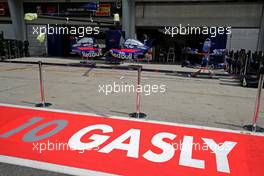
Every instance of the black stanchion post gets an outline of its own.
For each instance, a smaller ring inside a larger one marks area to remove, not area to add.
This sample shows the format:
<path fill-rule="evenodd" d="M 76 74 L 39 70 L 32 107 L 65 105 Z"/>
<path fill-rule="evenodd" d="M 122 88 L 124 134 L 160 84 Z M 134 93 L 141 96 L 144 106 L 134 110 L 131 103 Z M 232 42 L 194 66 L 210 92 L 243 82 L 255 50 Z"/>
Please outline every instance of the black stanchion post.
<path fill-rule="evenodd" d="M 45 102 L 44 86 L 43 82 L 42 71 L 42 63 L 40 60 L 38 63 L 39 67 L 39 71 L 40 85 L 40 91 L 41 103 L 36 104 L 35 106 L 38 107 L 47 107 L 53 105 L 50 103 Z"/>
<path fill-rule="evenodd" d="M 138 91 L 138 88 L 141 84 L 141 78 L 142 66 L 138 66 L 138 71 L 137 69 L 138 73 L 137 83 L 136 96 L 136 112 L 132 113 L 129 114 L 130 117 L 139 118 L 145 118 L 146 116 L 146 114 L 141 112 L 141 92 Z"/>
<path fill-rule="evenodd" d="M 259 127 L 257 126 L 257 122 L 259 115 L 260 106 L 261 100 L 261 95 L 264 79 L 264 67 L 261 67 L 260 70 L 259 81 L 258 86 L 258 90 L 256 100 L 255 107 L 255 111 L 253 116 L 252 125 L 245 125 L 244 128 L 250 131 L 255 132 L 264 132 L 264 128 Z"/>

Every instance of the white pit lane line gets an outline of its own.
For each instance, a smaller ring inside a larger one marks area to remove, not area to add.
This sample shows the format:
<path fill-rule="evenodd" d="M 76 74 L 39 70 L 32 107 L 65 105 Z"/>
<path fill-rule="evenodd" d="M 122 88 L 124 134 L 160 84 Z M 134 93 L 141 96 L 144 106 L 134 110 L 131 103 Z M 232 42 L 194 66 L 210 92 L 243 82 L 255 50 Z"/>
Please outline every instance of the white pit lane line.
<path fill-rule="evenodd" d="M 225 132 L 238 134 L 251 135 L 260 136 L 264 136 L 264 133 L 258 132 L 254 132 L 243 130 L 235 130 L 222 128 L 214 127 L 201 126 L 197 125 L 192 125 L 180 123 L 168 122 L 159 121 L 153 120 L 143 119 L 139 119 L 126 117 L 114 116 L 106 114 L 107 117 L 104 117 L 96 114 L 84 112 L 73 111 L 57 109 L 47 108 L 36 107 L 32 107 L 17 105 L 12 104 L 0 103 L 0 106 L 29 109 L 45 111 L 52 112 L 71 113 L 69 114 L 83 115 L 94 116 L 106 118 L 110 118 L 124 120 L 135 121 L 143 123 L 150 123 L 167 125 L 183 127 L 190 128 L 207 130 L 221 132 Z"/>

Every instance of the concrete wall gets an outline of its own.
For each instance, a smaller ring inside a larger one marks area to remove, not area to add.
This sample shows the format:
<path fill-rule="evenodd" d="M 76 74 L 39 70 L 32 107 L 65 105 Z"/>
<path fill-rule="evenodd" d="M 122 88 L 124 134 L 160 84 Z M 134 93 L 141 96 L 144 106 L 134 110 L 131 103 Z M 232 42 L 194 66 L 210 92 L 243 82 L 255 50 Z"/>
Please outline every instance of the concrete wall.
<path fill-rule="evenodd" d="M 180 24 L 186 25 L 189 24 L 192 26 L 221 26 L 244 27 L 248 27 L 255 28 L 260 26 L 260 21 L 262 10 L 262 4 L 238 4 L 240 3 L 233 4 L 227 3 L 229 4 L 190 4 L 186 5 L 180 4 L 172 4 L 168 5 L 164 4 L 155 4 L 147 3 L 145 4 L 138 4 L 136 8 L 136 26 L 177 26 Z"/>
<path fill-rule="evenodd" d="M 13 25 L 11 24 L 0 24 L 0 31 L 4 31 L 4 38 L 7 39 L 15 39 L 15 33 L 14 35 Z"/>
<path fill-rule="evenodd" d="M 232 31 L 232 35 L 228 36 L 227 43 L 226 49 L 236 50 L 245 49 L 249 50 L 256 51 L 257 47 L 259 33 L 259 29 L 247 29 L 243 28 L 245 29 L 233 29 Z"/>
<path fill-rule="evenodd" d="M 232 39 L 228 35 L 227 45 L 227 49 L 241 49 L 241 48 L 253 50 L 257 50 L 259 37 L 262 37 L 259 34 L 260 29 L 264 30 L 261 26 L 263 20 L 262 17 L 264 3 L 227 3 L 220 2 L 222 3 L 203 2 L 205 3 L 190 3 L 186 4 L 182 3 L 136 3 L 136 26 L 150 27 L 173 26 L 185 25 L 196 26 L 232 26 Z"/>
<path fill-rule="evenodd" d="M 8 0 L 8 4 L 11 17 L 13 26 L 13 30 L 16 38 L 18 40 L 24 41 L 26 38 L 25 27 L 24 18 L 23 1 L 12 0 Z"/>

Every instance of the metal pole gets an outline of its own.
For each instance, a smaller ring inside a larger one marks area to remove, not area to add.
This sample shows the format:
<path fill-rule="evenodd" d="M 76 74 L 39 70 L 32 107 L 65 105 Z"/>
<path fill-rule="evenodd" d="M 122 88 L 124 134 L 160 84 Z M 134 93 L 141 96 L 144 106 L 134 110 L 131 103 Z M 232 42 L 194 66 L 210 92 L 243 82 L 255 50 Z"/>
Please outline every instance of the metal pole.
<path fill-rule="evenodd" d="M 41 102 L 43 106 L 44 108 L 45 106 L 45 100 L 44 89 L 43 85 L 42 70 L 42 63 L 43 62 L 39 61 L 39 72 L 40 84 L 40 88 Z"/>
<path fill-rule="evenodd" d="M 46 103 L 45 101 L 44 86 L 42 72 L 42 62 L 40 61 L 38 62 L 39 68 L 39 73 L 40 87 L 40 91 L 41 103 L 36 104 L 36 107 L 47 107 L 53 105 L 50 103 Z"/>
<path fill-rule="evenodd" d="M 10 47 L 11 43 L 10 41 L 6 42 L 8 43 L 8 59 L 11 59 L 11 47 L 10 49 L 11 45 Z"/>
<path fill-rule="evenodd" d="M 139 118 L 145 118 L 147 115 L 146 114 L 141 112 L 141 92 L 139 91 L 138 90 L 141 84 L 141 78 L 142 66 L 138 65 L 137 69 L 138 73 L 137 80 L 136 97 L 136 112 L 132 113 L 129 114 L 130 117 Z"/>
<path fill-rule="evenodd" d="M 244 76 L 246 76 L 247 72 L 248 64 L 249 56 L 247 54 L 246 57 L 244 68 Z"/>
<path fill-rule="evenodd" d="M 252 131 L 255 132 L 257 131 L 257 125 L 256 125 L 258 117 L 259 117 L 259 111 L 261 98 L 261 94 L 263 85 L 263 79 L 264 75 L 263 73 L 261 74 L 260 75 L 258 86 L 258 93 L 256 99 L 255 108 L 254 117 L 253 115 L 253 120 Z"/>
<path fill-rule="evenodd" d="M 138 117 L 139 119 L 140 113 L 141 99 L 141 92 L 137 91 L 136 106 L 137 119 Z M 142 67 L 140 65 L 138 68 L 138 73 L 137 86 L 137 90 L 140 85 L 141 83 L 141 71 Z"/>

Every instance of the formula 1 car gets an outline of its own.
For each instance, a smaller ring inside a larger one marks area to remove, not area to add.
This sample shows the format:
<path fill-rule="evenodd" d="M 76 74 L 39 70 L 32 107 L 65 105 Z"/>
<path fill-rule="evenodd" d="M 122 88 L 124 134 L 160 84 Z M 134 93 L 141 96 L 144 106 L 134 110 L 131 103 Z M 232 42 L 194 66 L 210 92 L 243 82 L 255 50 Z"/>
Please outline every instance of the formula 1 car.
<path fill-rule="evenodd" d="M 122 35 L 122 31 L 116 30 L 111 30 L 107 31 L 106 43 L 106 47 L 103 52 L 101 48 L 97 47 L 95 43 L 95 39 L 87 37 L 85 37 L 79 40 L 74 44 L 72 46 L 72 53 L 76 53 L 78 54 L 83 58 L 102 58 L 102 56 L 106 56 L 106 60 L 110 62 L 111 63 L 119 63 L 126 60 L 133 60 L 143 56 L 147 53 L 150 48 L 150 46 L 145 45 L 139 41 L 134 39 L 127 39 L 123 44 L 120 44 L 121 38 L 125 38 Z M 120 45 L 124 46 L 120 48 Z"/>
<path fill-rule="evenodd" d="M 74 43 L 72 46 L 72 52 L 70 53 L 74 54 L 74 53 L 78 54 L 84 58 L 94 58 L 103 56 L 102 49 L 97 47 L 95 44 L 95 39 L 87 37 L 84 37 L 77 41 L 75 45 Z"/>
<path fill-rule="evenodd" d="M 139 41 L 134 39 L 127 39 L 124 44 L 124 48 L 118 49 L 110 49 L 110 54 L 111 52 L 112 57 L 122 60 L 132 60 L 140 56 L 144 56 L 148 51 L 150 48 L 150 47 L 145 45 Z"/>

